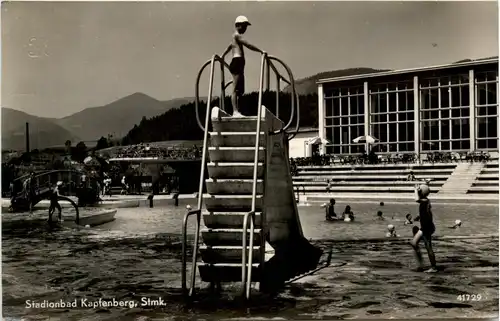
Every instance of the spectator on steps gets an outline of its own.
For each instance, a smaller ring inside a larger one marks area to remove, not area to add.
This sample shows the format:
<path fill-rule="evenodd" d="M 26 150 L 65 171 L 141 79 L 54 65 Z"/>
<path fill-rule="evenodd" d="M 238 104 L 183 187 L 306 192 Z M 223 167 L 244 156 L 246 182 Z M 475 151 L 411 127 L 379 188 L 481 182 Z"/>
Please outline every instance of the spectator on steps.
<path fill-rule="evenodd" d="M 407 177 L 407 181 L 415 181 L 416 179 L 416 178 L 412 170 L 411 169 Z"/>

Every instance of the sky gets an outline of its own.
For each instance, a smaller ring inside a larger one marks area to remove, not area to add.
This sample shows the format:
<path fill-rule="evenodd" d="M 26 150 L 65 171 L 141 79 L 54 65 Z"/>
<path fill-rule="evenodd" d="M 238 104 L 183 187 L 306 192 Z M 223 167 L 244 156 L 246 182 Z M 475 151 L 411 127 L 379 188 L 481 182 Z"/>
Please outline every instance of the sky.
<path fill-rule="evenodd" d="M 369 2 L 354 1 L 346 2 L 224 2 L 2 2 L 2 57 L 1 106 L 23 111 L 34 115 L 48 117 L 63 117 L 90 107 L 101 106 L 136 92 L 141 92 L 159 100 L 194 96 L 195 79 L 200 68 L 215 53 L 222 53 L 231 39 L 235 18 L 239 15 L 246 15 L 252 23 L 244 37 L 251 43 L 286 62 L 293 72 L 295 80 L 324 71 L 358 67 L 398 69 L 444 64 L 467 58 L 480 58 L 498 55 L 498 9 L 496 1 L 488 2 L 415 2 L 411 1 Z M 247 91 L 257 90 L 259 81 L 259 54 L 247 52 L 246 77 Z M 208 89 L 208 68 L 202 79 L 201 94 L 205 96 Z M 213 94 L 219 94 L 216 85 Z"/>

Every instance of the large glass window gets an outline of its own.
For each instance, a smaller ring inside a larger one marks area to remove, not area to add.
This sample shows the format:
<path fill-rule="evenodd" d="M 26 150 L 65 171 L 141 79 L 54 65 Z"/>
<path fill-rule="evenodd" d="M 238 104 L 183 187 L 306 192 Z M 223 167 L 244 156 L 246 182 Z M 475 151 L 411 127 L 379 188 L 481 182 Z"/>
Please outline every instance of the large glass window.
<path fill-rule="evenodd" d="M 469 89 L 469 78 L 468 73 L 441 77 L 427 78 L 420 79 L 420 94 L 421 144 L 421 151 L 454 150 L 470 150 L 469 113 L 470 104 Z"/>
<path fill-rule="evenodd" d="M 414 104 L 413 83 L 409 81 L 407 82 L 399 82 L 375 84 L 370 86 L 370 134 L 381 141 L 378 146 L 380 152 L 414 152 Z"/>
<path fill-rule="evenodd" d="M 363 86 L 343 88 L 337 88 L 325 91 L 325 105 L 326 115 L 325 119 L 326 137 L 330 142 L 326 149 L 327 154 L 342 154 L 361 153 L 364 149 L 364 144 L 357 144 L 352 141 L 358 137 L 364 135 L 364 97 Z"/>
<path fill-rule="evenodd" d="M 478 72 L 475 76 L 475 87 L 476 134 L 476 149 L 498 149 L 498 88 L 498 73 L 495 71 L 490 71 L 488 72 Z"/>

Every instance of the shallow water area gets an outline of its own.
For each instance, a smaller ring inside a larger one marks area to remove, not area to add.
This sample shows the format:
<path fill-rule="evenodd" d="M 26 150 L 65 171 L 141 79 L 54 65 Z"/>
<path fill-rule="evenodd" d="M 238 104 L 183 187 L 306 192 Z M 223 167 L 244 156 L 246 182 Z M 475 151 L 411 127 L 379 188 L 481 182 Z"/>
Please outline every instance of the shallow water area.
<path fill-rule="evenodd" d="M 416 204 L 387 204 L 381 209 L 388 221 L 373 220 L 380 205 L 374 204 L 350 203 L 357 220 L 353 223 L 324 223 L 324 209 L 318 206 L 299 207 L 304 235 L 324 250 L 321 267 L 315 273 L 291 282 L 276 298 L 268 298 L 253 290 L 253 300 L 246 306 L 236 300 L 240 292 L 240 284 L 225 285 L 222 296 L 214 298 L 207 295 L 206 285 L 198 279 L 196 285 L 200 289 L 196 302 L 190 306 L 184 306 L 180 291 L 181 227 L 187 204 L 195 208 L 195 200 L 182 200 L 179 207 L 131 208 L 118 208 L 115 221 L 92 228 L 48 228 L 44 226 L 33 227 L 24 233 L 20 232 L 3 234 L 3 305 L 4 316 L 41 320 L 94 320 L 187 320 L 195 319 L 220 320 L 239 318 L 329 319 L 350 318 L 471 317 L 498 317 L 498 237 L 479 239 L 450 239 L 434 241 L 434 246 L 439 264 L 445 270 L 432 275 L 414 272 L 415 262 L 411 248 L 403 242 L 343 242 L 347 239 L 379 238 L 384 236 L 387 224 L 394 224 L 399 234 L 405 237 L 411 236 L 411 226 L 403 226 L 406 210 L 415 215 Z M 447 236 L 498 233 L 498 206 L 454 206 L 434 204 L 433 208 L 438 235 Z M 55 308 L 33 309 L 26 308 L 25 300 L 50 301 L 82 299 L 93 301 L 100 299 L 130 301 L 141 303 L 143 298 L 157 299 L 159 296 L 166 302 L 161 306 L 139 306 L 135 308 Z M 457 301 L 457 295 L 479 293 L 483 296 L 480 301 L 470 302 Z M 445 228 L 458 218 L 462 220 L 464 226 L 456 231 Z M 194 229 L 194 217 L 189 222 L 190 245 Z M 339 201 L 336 207 L 337 214 L 347 205 Z M 332 259 L 330 265 L 323 264 L 330 252 Z"/>

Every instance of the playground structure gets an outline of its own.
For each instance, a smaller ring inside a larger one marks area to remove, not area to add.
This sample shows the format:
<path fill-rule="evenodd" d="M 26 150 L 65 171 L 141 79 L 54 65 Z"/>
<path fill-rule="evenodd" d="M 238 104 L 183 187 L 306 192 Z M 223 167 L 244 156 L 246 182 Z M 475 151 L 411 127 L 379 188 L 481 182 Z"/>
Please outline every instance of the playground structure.
<path fill-rule="evenodd" d="M 291 70 L 284 62 L 277 58 L 264 53 L 261 57 L 260 80 L 257 116 L 250 117 L 232 118 L 224 110 L 225 90 L 231 82 L 225 83 L 223 70 L 230 67 L 216 54 L 202 66 L 196 81 L 196 113 L 197 121 L 204 134 L 197 209 L 188 212 L 183 220 L 182 288 L 184 293 L 190 297 L 194 296 L 197 266 L 202 280 L 210 283 L 212 288 L 222 282 L 241 282 L 244 298 L 250 299 L 251 282 L 258 282 L 260 292 L 275 293 L 291 278 L 315 269 L 323 252 L 314 247 L 304 238 L 298 214 L 290 169 L 288 150 L 288 141 L 296 135 L 299 125 L 299 103 Z M 276 100 L 279 101 L 280 81 L 284 81 L 292 87 L 291 119 L 285 124 L 279 118 L 279 102 L 275 116 L 262 105 L 265 74 L 267 91 L 269 89 L 271 68 L 275 73 L 277 81 Z M 199 82 L 204 69 L 210 65 L 210 76 L 207 107 L 204 126 L 199 120 Z M 190 285 L 188 290 L 187 283 L 187 223 L 190 216 L 196 217 Z M 221 107 L 211 107 L 215 62 L 221 65 Z M 275 67 L 273 61 L 280 63 L 288 73 L 289 80 L 283 77 Z M 295 130 L 289 137 L 286 131 L 292 123 L 295 113 L 297 117 Z M 274 255 L 270 259 L 266 254 L 266 242 L 274 249 Z M 201 230 L 201 217 L 206 228 Z M 198 250 L 203 262 L 198 263 Z M 200 246 L 200 232 L 204 244 Z M 206 184 L 207 194 L 202 194 Z M 209 133 L 210 121 L 213 129 Z M 206 167 L 208 171 L 208 179 L 205 175 Z"/>
<path fill-rule="evenodd" d="M 60 191 L 64 196 L 60 196 L 59 200 L 70 202 L 74 207 L 89 205 L 95 203 L 98 199 L 97 190 L 95 181 L 87 186 L 81 186 L 83 173 L 75 170 L 52 170 L 50 171 L 43 171 L 36 173 L 31 179 L 32 197 L 29 201 L 27 193 L 22 183 L 31 175 L 25 175 L 18 178 L 13 181 L 14 187 L 14 193 L 11 197 L 11 202 L 10 211 L 15 212 L 28 211 L 30 207 L 30 202 L 33 207 L 43 200 L 49 198 L 53 188 L 58 181 L 64 182 L 64 185 Z M 77 204 L 66 196 L 76 196 L 78 197 L 78 204 Z"/>

